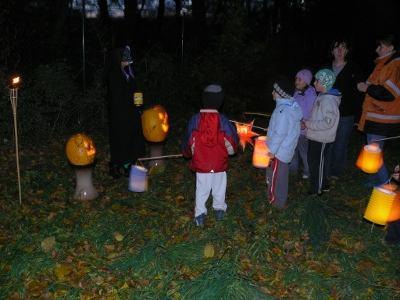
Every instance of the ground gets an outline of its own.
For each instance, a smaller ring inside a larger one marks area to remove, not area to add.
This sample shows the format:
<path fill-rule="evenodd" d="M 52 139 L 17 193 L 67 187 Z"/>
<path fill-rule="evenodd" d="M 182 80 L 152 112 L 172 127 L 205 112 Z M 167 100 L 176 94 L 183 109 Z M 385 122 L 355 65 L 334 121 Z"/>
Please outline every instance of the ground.
<path fill-rule="evenodd" d="M 356 134 L 352 142 L 347 172 L 340 181 L 333 183 L 331 192 L 321 197 L 311 198 L 306 196 L 307 182 L 295 176 L 291 177 L 288 209 L 280 211 L 273 208 L 267 203 L 264 172 L 251 166 L 252 147 L 248 147 L 230 160 L 227 199 L 229 208 L 225 219 L 217 224 L 210 210 L 204 229 L 195 228 L 193 221 L 194 191 L 194 175 L 187 169 L 187 161 L 180 159 L 168 161 L 164 172 L 150 175 L 150 190 L 145 193 L 132 193 L 127 190 L 127 179 L 113 180 L 107 176 L 107 151 L 106 142 L 97 137 L 98 158 L 94 173 L 95 184 L 101 194 L 97 200 L 85 203 L 72 200 L 74 188 L 74 172 L 66 162 L 63 142 L 57 141 L 41 147 L 24 147 L 21 154 L 23 182 L 23 204 L 19 206 L 17 197 L 14 152 L 10 143 L 1 147 L 0 216 L 0 299 L 7 299 L 77 299 L 222 299 L 317 298 L 328 299 L 351 298 L 393 299 L 400 296 L 399 246 L 388 246 L 383 243 L 384 228 L 373 225 L 362 219 L 371 191 L 362 185 L 366 175 L 354 167 L 354 161 L 361 144 L 361 136 Z M 386 150 L 388 165 L 392 168 L 398 158 L 398 142 L 392 142 Z M 165 153 L 178 153 L 177 138 L 171 135 L 167 143 Z"/>

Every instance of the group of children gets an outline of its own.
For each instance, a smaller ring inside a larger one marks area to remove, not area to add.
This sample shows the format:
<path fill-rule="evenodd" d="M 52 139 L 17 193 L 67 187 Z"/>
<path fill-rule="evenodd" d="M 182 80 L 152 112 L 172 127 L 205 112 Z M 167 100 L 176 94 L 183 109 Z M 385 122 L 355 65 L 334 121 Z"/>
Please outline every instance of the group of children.
<path fill-rule="evenodd" d="M 303 178 L 310 181 L 310 195 L 320 195 L 329 189 L 324 162 L 328 144 L 334 142 L 339 120 L 339 106 L 341 97 L 340 92 L 332 88 L 335 81 L 335 74 L 330 69 L 323 69 L 315 74 L 314 88 L 312 85 L 313 74 L 308 70 L 302 70 L 297 73 L 295 81 L 295 92 L 292 80 L 282 77 L 274 82 L 272 96 L 276 102 L 276 106 L 271 116 L 268 128 L 267 143 L 271 163 L 266 172 L 266 179 L 270 204 L 283 209 L 287 201 L 289 172 L 298 170 L 301 161 L 303 168 Z M 206 87 L 203 93 L 203 108 L 190 119 L 182 146 L 182 151 L 185 157 L 191 158 L 190 168 L 196 173 L 196 192 L 195 221 L 198 226 L 203 226 L 207 215 L 206 202 L 211 192 L 213 198 L 213 209 L 217 220 L 223 219 L 227 206 L 225 200 L 227 178 L 226 173 L 228 162 L 228 156 L 234 154 L 237 150 L 239 139 L 235 128 L 226 116 L 218 112 L 224 97 L 221 86 L 214 84 Z"/>

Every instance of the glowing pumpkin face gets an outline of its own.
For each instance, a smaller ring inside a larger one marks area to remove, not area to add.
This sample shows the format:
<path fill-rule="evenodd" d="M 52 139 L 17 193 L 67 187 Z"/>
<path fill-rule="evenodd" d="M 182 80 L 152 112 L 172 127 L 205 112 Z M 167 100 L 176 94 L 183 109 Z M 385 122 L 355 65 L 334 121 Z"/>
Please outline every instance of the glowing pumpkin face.
<path fill-rule="evenodd" d="M 83 166 L 91 164 L 94 162 L 96 151 L 94 144 L 91 138 L 84 134 L 79 133 L 72 136 L 68 141 L 66 147 L 66 153 L 67 157 L 71 164 L 79 166 Z"/>
<path fill-rule="evenodd" d="M 164 141 L 167 135 L 169 128 L 168 115 L 164 108 L 160 105 L 157 105 L 144 111 L 142 115 L 142 125 L 144 137 L 150 142 L 160 142 Z"/>

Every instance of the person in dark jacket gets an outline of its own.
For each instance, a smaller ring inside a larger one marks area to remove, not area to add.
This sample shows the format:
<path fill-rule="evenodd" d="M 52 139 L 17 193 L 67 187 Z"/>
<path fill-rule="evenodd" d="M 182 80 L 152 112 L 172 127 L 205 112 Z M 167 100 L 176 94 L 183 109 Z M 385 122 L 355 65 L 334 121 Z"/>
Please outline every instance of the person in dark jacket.
<path fill-rule="evenodd" d="M 213 84 L 206 87 L 203 93 L 203 108 L 190 119 L 182 145 L 182 152 L 184 156 L 191 159 L 190 167 L 192 171 L 196 172 L 196 194 L 195 221 L 197 226 L 203 226 L 207 212 L 206 203 L 211 191 L 213 198 L 213 206 L 217 220 L 221 220 L 227 208 L 225 199 L 227 180 L 226 172 L 228 165 L 228 155 L 232 155 L 236 152 L 239 141 L 236 129 L 226 116 L 218 112 L 223 102 L 223 91 L 220 85 Z"/>
<path fill-rule="evenodd" d="M 346 164 L 348 146 L 353 130 L 354 124 L 358 122 L 361 113 L 362 99 L 362 95 L 357 89 L 357 84 L 363 79 L 360 67 L 354 62 L 348 59 L 351 48 L 348 41 L 344 39 L 337 39 L 332 44 L 331 49 L 331 53 L 333 57 L 332 65 L 330 67 L 336 76 L 336 80 L 333 88 L 337 89 L 342 94 L 341 102 L 339 107 L 340 117 L 335 141 L 327 151 L 326 163 L 328 177 L 334 180 L 343 174 Z"/>
<path fill-rule="evenodd" d="M 133 95 L 136 90 L 136 84 L 134 75 L 132 55 L 129 45 L 114 50 L 111 54 L 106 67 L 106 75 L 108 90 L 109 122 L 110 163 L 110 174 L 113 178 L 117 178 L 121 176 L 128 176 L 130 165 L 143 155 L 145 150 L 145 144 L 141 124 L 141 110 L 134 105 Z"/>

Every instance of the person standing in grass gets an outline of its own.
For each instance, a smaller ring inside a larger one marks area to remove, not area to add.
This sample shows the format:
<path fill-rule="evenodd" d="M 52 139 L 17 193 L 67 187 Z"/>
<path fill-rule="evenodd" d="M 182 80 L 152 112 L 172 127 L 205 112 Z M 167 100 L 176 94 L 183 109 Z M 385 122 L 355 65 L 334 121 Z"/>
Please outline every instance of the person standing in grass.
<path fill-rule="evenodd" d="M 299 71 L 296 75 L 295 80 L 295 87 L 296 89 L 293 97 L 300 106 L 302 110 L 303 119 L 308 119 L 311 113 L 314 102 L 317 96 L 314 88 L 310 85 L 313 78 L 311 71 L 307 69 L 304 69 Z M 306 131 L 302 129 L 300 134 L 293 158 L 290 164 L 290 171 L 296 173 L 298 172 L 300 165 L 300 160 L 303 167 L 302 174 L 303 179 L 309 179 L 309 169 L 307 159 L 308 141 L 305 135 Z"/>
<path fill-rule="evenodd" d="M 335 83 L 333 87 L 340 91 L 342 96 L 339 108 L 340 114 L 339 123 L 335 140 L 332 145 L 328 150 L 327 154 L 326 163 L 328 177 L 335 180 L 342 175 L 346 165 L 348 146 L 355 122 L 357 123 L 360 117 L 362 102 L 362 95 L 357 89 L 357 83 L 361 81 L 362 77 L 362 72 L 358 65 L 352 61 L 348 59 L 351 49 L 348 41 L 344 39 L 336 39 L 332 44 L 331 49 L 331 53 L 333 57 L 331 68 L 336 77 Z"/>
<path fill-rule="evenodd" d="M 224 97 L 222 88 L 219 85 L 213 84 L 206 87 L 203 93 L 203 108 L 190 119 L 182 145 L 182 152 L 184 156 L 191 159 L 190 167 L 196 174 L 196 189 L 195 222 L 197 226 L 203 226 L 207 214 L 206 203 L 211 193 L 213 197 L 213 206 L 217 221 L 222 220 L 226 211 L 227 207 L 225 200 L 227 180 L 228 155 L 233 155 L 236 151 L 238 146 L 239 140 L 236 129 L 226 116 L 218 112 L 223 102 Z"/>
<path fill-rule="evenodd" d="M 306 136 L 309 141 L 308 156 L 308 162 L 310 170 L 310 195 L 321 195 L 323 191 L 329 191 L 329 187 L 325 164 L 325 158 L 328 147 L 335 141 L 336 133 L 340 117 L 339 108 L 341 97 L 340 93 L 336 89 L 332 89 L 335 81 L 335 75 L 330 69 L 322 69 L 315 74 L 315 90 L 319 93 L 314 103 L 310 118 L 303 121 L 302 128 L 306 128 Z"/>
<path fill-rule="evenodd" d="M 357 86 L 359 91 L 365 93 L 365 97 L 362 114 L 359 124 L 359 130 L 366 133 L 368 144 L 386 137 L 395 136 L 400 134 L 400 52 L 396 51 L 397 41 L 395 35 L 389 34 L 379 39 L 376 51 L 378 55 L 375 68 L 366 82 L 360 82 Z M 384 163 L 377 173 L 370 175 L 369 179 L 365 186 L 371 187 L 383 184 L 389 180 L 390 176 Z M 384 141 L 378 141 L 379 147 L 384 148 Z"/>
<path fill-rule="evenodd" d="M 271 159 L 270 165 L 266 170 L 266 178 L 269 202 L 274 206 L 278 208 L 285 208 L 288 194 L 289 168 L 289 164 L 293 157 L 300 133 L 300 122 L 303 116 L 299 105 L 292 96 L 292 81 L 283 77 L 274 83 L 272 95 L 276 102 L 276 106 L 271 116 L 268 128 L 267 141 L 266 141 L 269 151 L 268 155 Z"/>

